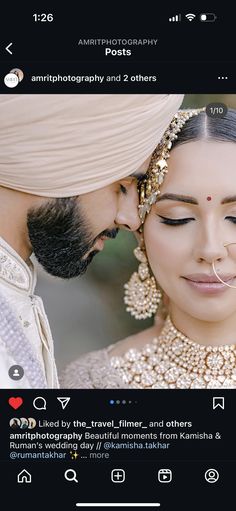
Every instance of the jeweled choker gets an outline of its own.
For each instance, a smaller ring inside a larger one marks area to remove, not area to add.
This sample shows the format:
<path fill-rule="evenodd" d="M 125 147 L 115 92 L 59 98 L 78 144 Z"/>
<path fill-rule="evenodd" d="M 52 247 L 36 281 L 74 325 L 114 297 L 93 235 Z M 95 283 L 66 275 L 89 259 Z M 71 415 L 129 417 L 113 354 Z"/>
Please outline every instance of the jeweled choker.
<path fill-rule="evenodd" d="M 117 356 L 111 357 L 110 362 L 113 368 L 118 371 L 124 383 L 129 385 L 132 388 L 149 388 L 196 389 L 207 388 L 211 389 L 216 388 L 236 388 L 236 344 L 229 345 L 213 346 L 203 345 L 191 340 L 175 328 L 169 316 L 168 316 L 160 335 L 152 340 L 151 344 L 146 344 L 140 351 L 134 348 L 130 349 L 122 356 Z"/>

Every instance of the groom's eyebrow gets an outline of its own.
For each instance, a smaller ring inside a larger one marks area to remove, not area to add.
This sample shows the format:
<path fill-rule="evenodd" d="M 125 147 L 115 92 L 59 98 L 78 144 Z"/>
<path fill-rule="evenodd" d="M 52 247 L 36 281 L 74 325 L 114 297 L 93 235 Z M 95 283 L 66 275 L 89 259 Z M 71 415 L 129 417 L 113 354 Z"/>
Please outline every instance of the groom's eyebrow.
<path fill-rule="evenodd" d="M 157 202 L 159 202 L 165 200 L 170 200 L 187 203 L 191 204 L 198 205 L 198 201 L 193 197 L 185 195 L 169 193 L 164 193 L 164 194 L 158 197 Z"/>

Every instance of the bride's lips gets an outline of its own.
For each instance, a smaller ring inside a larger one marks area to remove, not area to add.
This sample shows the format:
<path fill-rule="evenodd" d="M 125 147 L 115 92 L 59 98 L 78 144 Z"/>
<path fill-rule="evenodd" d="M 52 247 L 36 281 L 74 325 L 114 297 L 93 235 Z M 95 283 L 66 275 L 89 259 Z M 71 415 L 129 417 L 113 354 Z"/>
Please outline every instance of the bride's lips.
<path fill-rule="evenodd" d="M 215 275 L 211 275 L 200 273 L 196 274 L 192 274 L 181 277 L 186 280 L 187 284 L 196 290 L 202 293 L 207 294 L 215 294 L 223 292 L 229 288 L 219 281 Z M 232 285 L 235 278 L 235 275 L 229 274 L 219 274 L 219 277 L 225 282 Z"/>

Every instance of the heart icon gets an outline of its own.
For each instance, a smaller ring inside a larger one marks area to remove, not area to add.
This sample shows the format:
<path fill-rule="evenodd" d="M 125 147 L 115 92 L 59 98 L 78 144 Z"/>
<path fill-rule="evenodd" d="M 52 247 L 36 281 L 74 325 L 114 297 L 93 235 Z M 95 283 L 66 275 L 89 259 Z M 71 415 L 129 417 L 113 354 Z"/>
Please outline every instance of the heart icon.
<path fill-rule="evenodd" d="M 16 410 L 17 409 L 23 404 L 23 399 L 20 397 L 12 397 L 10 398 L 9 398 L 8 402 L 10 406 Z"/>

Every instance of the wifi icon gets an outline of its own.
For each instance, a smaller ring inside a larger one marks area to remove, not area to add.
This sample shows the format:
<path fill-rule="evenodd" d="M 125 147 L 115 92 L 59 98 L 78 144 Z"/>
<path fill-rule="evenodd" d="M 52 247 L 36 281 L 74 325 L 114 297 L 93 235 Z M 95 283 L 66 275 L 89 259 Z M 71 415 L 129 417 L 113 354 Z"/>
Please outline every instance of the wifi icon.
<path fill-rule="evenodd" d="M 195 14 L 191 13 L 187 14 L 184 16 L 189 20 L 187 21 L 191 21 L 197 16 Z"/>

